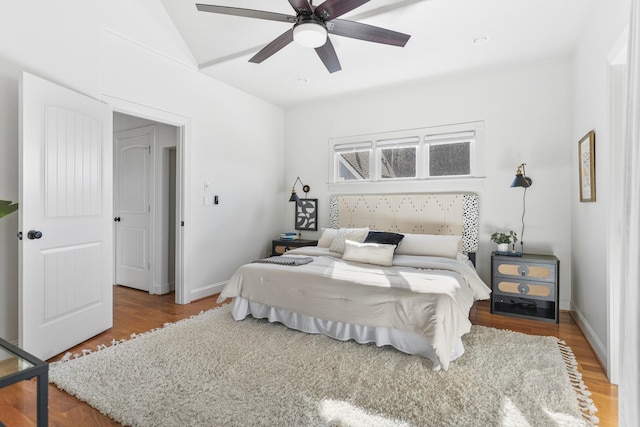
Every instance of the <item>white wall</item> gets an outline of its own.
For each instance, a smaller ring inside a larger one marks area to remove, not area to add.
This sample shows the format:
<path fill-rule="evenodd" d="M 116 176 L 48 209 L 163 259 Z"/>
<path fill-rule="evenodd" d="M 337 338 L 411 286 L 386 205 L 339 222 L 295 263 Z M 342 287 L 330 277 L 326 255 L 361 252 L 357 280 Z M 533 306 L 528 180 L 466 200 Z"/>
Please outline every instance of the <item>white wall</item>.
<path fill-rule="evenodd" d="M 522 207 L 522 188 L 509 188 L 518 164 L 527 163 L 526 172 L 534 181 L 527 193 L 525 251 L 532 253 L 554 253 L 561 261 L 561 308 L 568 309 L 571 296 L 570 216 L 571 160 L 575 151 L 571 130 L 571 62 L 567 59 L 503 71 L 484 71 L 446 78 L 417 81 L 405 85 L 316 102 L 287 110 L 285 138 L 285 183 L 294 182 L 296 175 L 312 188 L 309 197 L 319 199 L 319 226 L 328 227 L 328 138 L 483 120 L 485 124 L 485 140 L 484 167 L 486 178 L 481 186 L 431 187 L 428 183 L 408 188 L 410 192 L 449 191 L 474 191 L 480 195 L 480 230 L 481 248 L 478 255 L 478 271 L 486 283 L 490 284 L 490 252 L 496 248 L 488 239 L 492 231 L 513 229 L 520 235 Z M 282 229 L 293 229 L 293 209 L 281 222 Z"/>
<path fill-rule="evenodd" d="M 270 239 L 277 235 L 285 204 L 273 204 L 283 191 L 283 110 L 198 73 L 158 0 L 124 1 L 37 0 L 30 2 L 12 2 L 3 6 L 3 24 L 0 31 L 0 198 L 17 200 L 18 182 L 17 153 L 18 135 L 18 79 L 22 69 L 98 99 L 105 95 L 189 118 L 190 136 L 186 143 L 190 156 L 187 166 L 190 178 L 186 185 L 191 197 L 186 208 L 189 214 L 185 221 L 191 240 L 187 243 L 189 280 L 186 284 L 187 297 L 202 296 L 227 279 L 240 264 L 266 254 Z M 17 218 L 15 214 L 0 221 L 0 336 L 13 342 L 17 337 Z M 203 182 L 210 182 L 221 203 L 214 207 L 204 207 L 202 201 Z"/>
<path fill-rule="evenodd" d="M 607 304 L 608 294 L 607 235 L 611 219 L 611 184 L 618 171 L 611 168 L 611 152 L 617 148 L 611 140 L 610 118 L 611 113 L 609 87 L 610 81 L 608 56 L 629 22 L 630 1 L 626 0 L 599 1 L 576 51 L 572 78 L 574 91 L 573 105 L 572 150 L 577 153 L 577 141 L 590 130 L 596 130 L 596 203 L 579 203 L 577 178 L 572 180 L 571 202 L 573 275 L 572 308 L 587 338 L 603 363 L 607 367 L 608 315 Z M 571 176 L 578 177 L 577 154 L 572 158 Z"/>

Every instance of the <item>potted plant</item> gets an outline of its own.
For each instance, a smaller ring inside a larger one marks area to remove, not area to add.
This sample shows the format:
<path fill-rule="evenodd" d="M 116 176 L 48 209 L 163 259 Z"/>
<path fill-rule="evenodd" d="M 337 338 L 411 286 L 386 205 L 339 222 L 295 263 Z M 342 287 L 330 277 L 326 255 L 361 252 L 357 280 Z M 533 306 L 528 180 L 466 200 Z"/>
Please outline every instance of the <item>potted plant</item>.
<path fill-rule="evenodd" d="M 498 245 L 498 251 L 503 252 L 507 252 L 509 249 L 509 244 L 514 244 L 518 241 L 516 233 L 512 229 L 508 233 L 498 232 L 494 232 L 489 238 Z"/>
<path fill-rule="evenodd" d="M 1 200 L 0 201 L 0 218 L 1 218 L 17 210 L 18 208 L 18 203 L 12 203 L 11 201 Z"/>

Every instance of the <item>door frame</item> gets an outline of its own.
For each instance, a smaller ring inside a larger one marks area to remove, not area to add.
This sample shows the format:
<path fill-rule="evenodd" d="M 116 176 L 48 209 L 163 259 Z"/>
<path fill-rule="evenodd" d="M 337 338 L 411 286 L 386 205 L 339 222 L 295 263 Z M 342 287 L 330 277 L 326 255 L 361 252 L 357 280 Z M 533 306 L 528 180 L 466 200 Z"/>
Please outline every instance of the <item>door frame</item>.
<path fill-rule="evenodd" d="M 622 231 L 621 219 L 622 215 L 621 170 L 622 158 L 621 143 L 625 130 L 626 113 L 625 109 L 626 103 L 626 75 L 628 71 L 628 51 L 629 28 L 627 27 L 618 38 L 607 55 L 608 69 L 609 125 L 610 149 L 610 200 L 608 214 L 607 247 L 607 348 L 606 373 L 609 380 L 612 384 L 618 384 L 620 377 L 620 325 L 621 321 L 620 312 L 622 306 L 621 299 L 621 286 L 623 273 L 620 261 L 621 257 L 619 242 Z"/>
<path fill-rule="evenodd" d="M 190 206 L 188 202 L 190 198 L 190 189 L 187 185 L 190 181 L 190 168 L 186 167 L 189 163 L 190 155 L 191 119 L 188 117 L 132 102 L 108 95 L 102 94 L 102 100 L 112 107 L 113 111 L 154 121 L 178 127 L 178 139 L 176 143 L 177 154 L 176 165 L 176 203 L 177 211 L 176 220 L 182 225 L 176 227 L 175 249 L 176 253 L 175 280 L 175 303 L 180 304 L 187 304 L 191 302 L 188 293 L 185 288 L 185 283 L 189 283 L 189 266 L 190 254 L 188 249 L 190 240 L 189 230 Z"/>

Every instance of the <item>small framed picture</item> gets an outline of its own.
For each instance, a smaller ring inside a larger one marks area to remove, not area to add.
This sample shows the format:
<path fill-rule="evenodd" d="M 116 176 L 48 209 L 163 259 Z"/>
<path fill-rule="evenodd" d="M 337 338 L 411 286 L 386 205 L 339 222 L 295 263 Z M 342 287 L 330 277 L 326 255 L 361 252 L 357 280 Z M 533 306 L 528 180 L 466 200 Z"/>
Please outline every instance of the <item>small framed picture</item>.
<path fill-rule="evenodd" d="M 295 230 L 304 230 L 317 231 L 317 207 L 318 199 L 300 199 L 295 205 Z"/>
<path fill-rule="evenodd" d="M 596 202 L 595 162 L 595 131 L 590 131 L 578 142 L 579 164 L 579 180 L 580 202 Z"/>

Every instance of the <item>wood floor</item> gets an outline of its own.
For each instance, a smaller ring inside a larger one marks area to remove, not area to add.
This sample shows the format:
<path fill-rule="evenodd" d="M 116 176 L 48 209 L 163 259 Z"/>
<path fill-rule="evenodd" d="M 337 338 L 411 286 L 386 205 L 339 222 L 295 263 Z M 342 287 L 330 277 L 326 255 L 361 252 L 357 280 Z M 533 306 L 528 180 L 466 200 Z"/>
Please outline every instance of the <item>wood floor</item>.
<path fill-rule="evenodd" d="M 590 347 L 568 312 L 562 312 L 559 325 L 489 314 L 489 303 L 484 301 L 476 303 L 471 312 L 471 321 L 475 324 L 539 335 L 554 335 L 564 340 L 573 350 L 577 358 L 584 382 L 592 393 L 592 397 L 598 408 L 598 416 L 602 427 L 617 426 L 617 387 L 610 384 Z M 175 305 L 173 294 L 159 296 L 119 286 L 114 288 L 114 326 L 109 330 L 79 345 L 70 351 L 78 354 L 83 349 L 94 349 L 100 344 L 110 345 L 112 339 L 130 338 L 131 333 L 140 333 L 195 314 L 218 305 L 215 296 L 203 299 L 187 305 Z M 97 410 L 50 385 L 49 390 L 49 426 L 115 426 L 119 425 L 101 414 Z M 35 426 L 36 381 L 32 380 L 19 383 L 0 390 L 0 422 L 10 427 Z M 50 362 L 60 359 L 60 355 L 49 360 Z"/>

